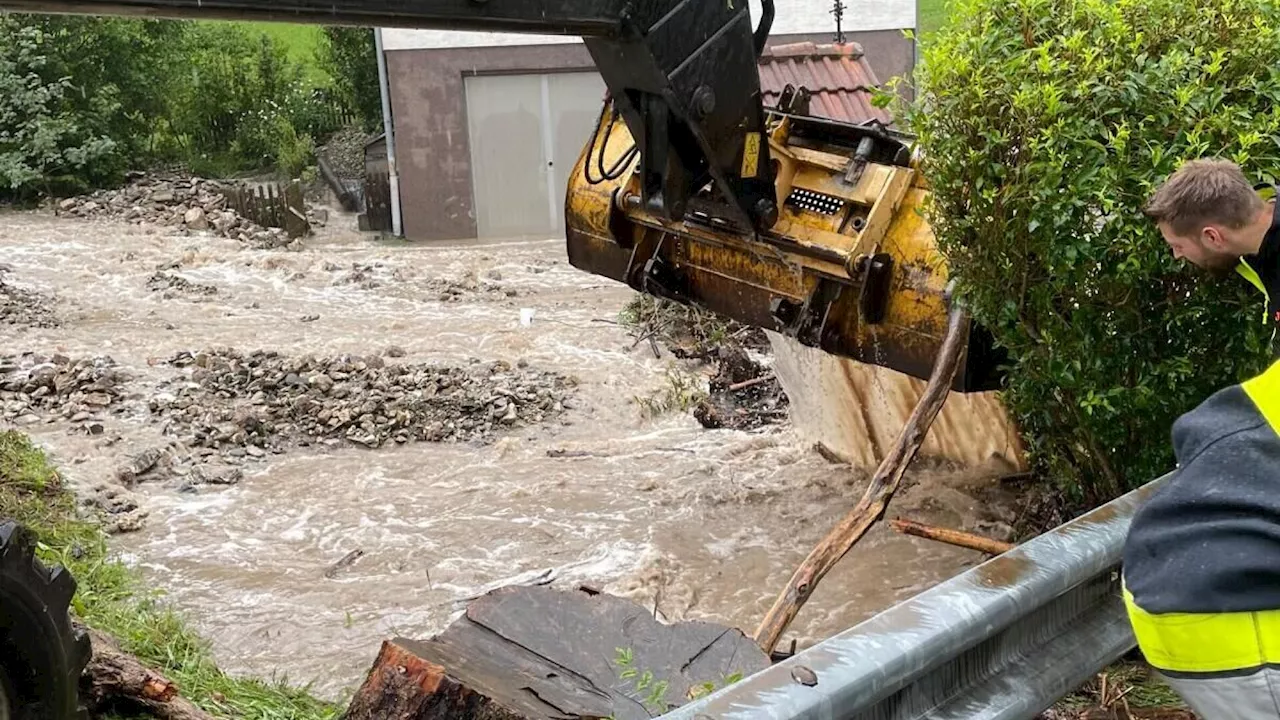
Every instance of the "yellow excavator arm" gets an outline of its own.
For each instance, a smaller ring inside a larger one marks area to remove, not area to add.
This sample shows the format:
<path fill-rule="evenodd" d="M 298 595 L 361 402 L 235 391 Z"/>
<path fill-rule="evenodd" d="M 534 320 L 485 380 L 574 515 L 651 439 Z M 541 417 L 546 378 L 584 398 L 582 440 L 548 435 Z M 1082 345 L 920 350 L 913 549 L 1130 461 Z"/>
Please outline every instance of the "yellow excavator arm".
<path fill-rule="evenodd" d="M 772 163 L 778 218 L 771 228 L 757 233 L 697 207 L 715 191 L 709 184 L 694 200 L 691 212 L 675 222 L 647 208 L 641 197 L 632 140 L 626 127 L 611 121 L 609 106 L 571 175 L 566 202 L 567 249 L 570 262 L 577 268 L 623 282 L 641 292 L 717 312 L 743 323 L 771 330 L 829 353 L 928 379 L 947 329 L 950 300 L 947 267 L 921 209 L 929 190 L 919 172 L 910 137 L 876 125 L 854 125 L 766 108 L 766 141 Z M 971 323 L 952 389 L 963 393 L 997 388 L 1001 358 L 984 328 Z M 793 95 L 784 92 L 780 105 L 785 107 Z"/>

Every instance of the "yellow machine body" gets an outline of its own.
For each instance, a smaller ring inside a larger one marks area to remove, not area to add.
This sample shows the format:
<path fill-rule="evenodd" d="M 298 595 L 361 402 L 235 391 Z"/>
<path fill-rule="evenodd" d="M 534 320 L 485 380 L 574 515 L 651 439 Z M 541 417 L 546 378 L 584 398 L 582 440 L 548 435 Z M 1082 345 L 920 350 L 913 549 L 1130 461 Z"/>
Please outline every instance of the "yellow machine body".
<path fill-rule="evenodd" d="M 929 191 L 900 135 L 889 137 L 882 130 L 771 111 L 768 138 L 777 178 L 778 220 L 768 232 L 753 233 L 694 208 L 675 223 L 642 206 L 638 175 L 627 168 L 611 180 L 601 172 L 624 158 L 634 142 L 621 122 L 592 138 L 572 173 L 566 203 L 567 253 L 574 267 L 623 282 L 639 291 L 711 310 L 744 323 L 771 330 L 831 353 L 927 379 L 946 330 L 949 308 L 947 267 L 921 209 Z M 990 390 L 998 383 L 1000 358 L 983 328 L 971 326 L 964 357 L 951 389 L 964 392 Z"/>

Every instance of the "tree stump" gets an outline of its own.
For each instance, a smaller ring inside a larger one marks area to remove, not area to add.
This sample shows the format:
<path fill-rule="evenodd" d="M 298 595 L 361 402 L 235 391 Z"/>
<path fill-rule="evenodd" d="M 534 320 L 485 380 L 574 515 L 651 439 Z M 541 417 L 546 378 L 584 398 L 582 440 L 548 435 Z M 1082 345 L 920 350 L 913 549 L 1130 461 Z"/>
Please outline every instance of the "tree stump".
<path fill-rule="evenodd" d="M 618 720 L 639 720 L 658 716 L 732 680 L 768 667 L 770 659 L 741 631 L 707 622 L 659 623 L 648 610 L 626 600 L 585 589 L 565 591 L 544 587 L 507 587 L 492 592 L 471 603 L 463 616 L 437 637 L 422 642 L 399 637 L 385 642 L 370 672 L 348 708 L 345 720 L 553 720 L 614 717 Z"/>

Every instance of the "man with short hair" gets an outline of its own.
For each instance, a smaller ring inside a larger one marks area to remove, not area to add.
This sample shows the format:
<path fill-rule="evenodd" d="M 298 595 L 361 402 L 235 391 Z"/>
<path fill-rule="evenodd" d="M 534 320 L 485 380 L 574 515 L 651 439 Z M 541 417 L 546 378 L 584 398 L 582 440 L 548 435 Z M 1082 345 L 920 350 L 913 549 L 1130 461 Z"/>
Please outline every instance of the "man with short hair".
<path fill-rule="evenodd" d="M 1280 364 L 1279 360 L 1260 375 L 1218 391 L 1176 420 L 1171 434 L 1178 468 L 1134 515 L 1123 552 L 1124 602 L 1141 652 L 1198 715 L 1206 720 L 1275 720 L 1280 718 Z M 1235 164 L 1220 160 L 1197 160 L 1186 163 L 1159 188 L 1145 208 L 1176 256 L 1220 275 L 1235 269 L 1267 295 L 1267 324 L 1280 325 L 1280 214 L 1274 200 L 1264 201 Z"/>
<path fill-rule="evenodd" d="M 1223 159 L 1197 159 L 1186 162 L 1162 184 L 1149 200 L 1144 211 L 1156 224 L 1176 258 L 1184 259 L 1220 277 L 1235 270 L 1261 291 L 1266 299 L 1264 320 L 1274 331 L 1280 324 L 1280 214 L 1275 198 L 1265 201 L 1259 192 L 1268 186 L 1250 184 L 1238 165 Z"/>

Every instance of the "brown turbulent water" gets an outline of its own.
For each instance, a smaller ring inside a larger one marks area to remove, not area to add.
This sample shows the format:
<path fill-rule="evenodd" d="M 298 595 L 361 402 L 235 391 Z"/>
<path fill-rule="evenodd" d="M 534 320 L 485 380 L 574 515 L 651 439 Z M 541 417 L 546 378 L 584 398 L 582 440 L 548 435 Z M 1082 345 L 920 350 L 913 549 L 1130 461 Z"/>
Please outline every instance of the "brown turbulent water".
<path fill-rule="evenodd" d="M 564 419 L 504 436 L 489 446 L 420 443 L 382 449 L 296 449 L 248 472 L 242 484 L 185 495 L 158 484 L 139 486 L 151 515 L 141 531 L 114 537 L 114 548 L 147 575 L 214 645 L 217 658 L 230 672 L 284 676 L 335 699 L 358 684 L 383 639 L 394 634 L 424 637 L 445 627 L 466 598 L 502 584 L 549 576 L 557 584 L 589 583 L 655 607 L 667 619 L 706 618 L 752 630 L 794 568 L 860 492 L 866 473 L 830 464 L 788 425 L 754 433 L 703 429 L 685 413 L 645 420 L 631 398 L 662 388 L 669 365 L 613 323 L 632 291 L 568 266 L 561 241 L 414 245 L 376 243 L 355 232 L 326 230 L 301 252 L 247 250 L 224 238 L 176 237 L 121 224 L 94 223 L 31 213 L 0 213 L 0 261 L 14 268 L 10 280 L 53 295 L 63 325 L 54 329 L 0 326 L 4 350 L 110 355 L 133 371 L 139 411 L 131 418 L 107 420 L 107 432 L 124 438 L 109 448 L 58 423 L 24 427 L 54 455 L 73 484 L 105 479 L 127 454 L 158 442 L 159 428 L 145 420 L 146 387 L 171 372 L 158 362 L 178 351 L 217 345 L 305 354 L 376 353 L 393 344 L 406 350 L 405 362 L 505 360 L 575 375 L 582 384 Z M 975 553 L 895 535 L 879 526 L 824 581 L 791 630 L 802 648 L 981 560 Z M 936 470 L 916 471 L 891 512 L 959 526 L 981 514 L 980 476 Z M 175 261 L 186 279 L 216 286 L 215 295 L 165 297 L 146 288 L 156 267 Z M 496 272 L 501 289 L 442 300 L 439 279 L 483 278 Z M 329 579 L 324 571 L 356 548 L 365 554 Z M 341 282 L 354 263 L 373 265 L 358 282 Z M 531 324 L 521 324 L 521 308 L 535 309 Z"/>

